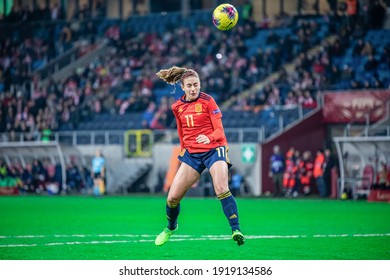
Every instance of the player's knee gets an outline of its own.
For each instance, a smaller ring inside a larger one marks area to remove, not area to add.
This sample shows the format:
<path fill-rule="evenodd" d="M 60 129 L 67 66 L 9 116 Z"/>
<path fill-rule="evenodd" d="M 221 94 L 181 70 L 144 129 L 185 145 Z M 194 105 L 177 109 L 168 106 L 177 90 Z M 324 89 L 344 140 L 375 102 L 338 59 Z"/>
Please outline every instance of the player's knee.
<path fill-rule="evenodd" d="M 175 207 L 180 203 L 180 199 L 177 197 L 168 197 L 167 200 L 167 205 L 170 207 Z"/>
<path fill-rule="evenodd" d="M 218 194 L 216 195 L 221 194 L 229 190 L 228 186 L 225 185 L 227 184 L 215 184 L 214 189 L 215 187 L 215 193 Z"/>

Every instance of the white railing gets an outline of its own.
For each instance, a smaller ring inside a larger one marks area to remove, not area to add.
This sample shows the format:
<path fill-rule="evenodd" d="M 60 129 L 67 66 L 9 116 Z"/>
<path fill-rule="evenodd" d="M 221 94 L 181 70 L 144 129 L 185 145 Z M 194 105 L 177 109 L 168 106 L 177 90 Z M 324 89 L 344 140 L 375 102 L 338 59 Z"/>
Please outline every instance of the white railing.
<path fill-rule="evenodd" d="M 125 131 L 119 130 L 114 130 L 110 131 L 73 131 L 53 132 L 50 137 L 50 139 L 61 144 L 73 146 L 82 145 L 123 145 L 125 142 Z M 229 142 L 235 143 L 252 142 L 264 142 L 265 139 L 264 128 L 228 128 L 224 130 Z M 41 142 L 42 134 L 38 133 L 33 134 L 29 133 L 14 133 L 0 133 L 0 143 L 24 143 Z M 178 143 L 177 131 L 174 129 L 168 129 L 166 130 L 157 130 L 153 131 L 153 142 Z"/>

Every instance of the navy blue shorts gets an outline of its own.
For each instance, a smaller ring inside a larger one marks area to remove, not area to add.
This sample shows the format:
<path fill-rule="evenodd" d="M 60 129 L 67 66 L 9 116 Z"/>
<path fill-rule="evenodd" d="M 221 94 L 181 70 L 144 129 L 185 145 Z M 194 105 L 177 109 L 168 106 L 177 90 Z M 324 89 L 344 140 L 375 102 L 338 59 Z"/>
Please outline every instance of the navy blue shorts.
<path fill-rule="evenodd" d="M 228 157 L 228 147 L 224 146 L 220 146 L 212 149 L 210 151 L 201 153 L 190 153 L 185 149 L 183 149 L 178 157 L 179 160 L 187 164 L 197 171 L 200 175 L 204 170 L 206 168 L 210 169 L 213 164 L 218 161 L 225 161 L 228 165 L 229 169 L 232 165 Z"/>

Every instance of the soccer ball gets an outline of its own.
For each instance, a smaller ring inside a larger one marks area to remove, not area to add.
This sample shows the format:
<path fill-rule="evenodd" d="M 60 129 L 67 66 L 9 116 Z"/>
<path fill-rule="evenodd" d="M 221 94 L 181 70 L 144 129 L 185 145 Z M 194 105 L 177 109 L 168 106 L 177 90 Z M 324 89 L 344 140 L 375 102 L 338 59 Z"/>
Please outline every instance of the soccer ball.
<path fill-rule="evenodd" d="M 213 24 L 220 30 L 229 30 L 233 28 L 237 23 L 238 19 L 238 14 L 237 10 L 233 5 L 224 3 L 226 4 L 222 4 L 215 8 L 215 9 L 212 16 Z"/>

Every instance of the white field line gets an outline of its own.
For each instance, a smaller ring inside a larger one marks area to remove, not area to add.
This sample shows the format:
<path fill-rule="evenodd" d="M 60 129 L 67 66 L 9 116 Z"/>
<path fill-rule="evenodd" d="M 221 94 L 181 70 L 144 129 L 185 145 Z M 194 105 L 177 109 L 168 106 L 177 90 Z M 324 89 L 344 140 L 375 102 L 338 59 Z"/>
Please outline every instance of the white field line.
<path fill-rule="evenodd" d="M 56 242 L 39 244 L 0 244 L 0 248 L 28 247 L 41 246 L 51 246 L 74 245 L 106 244 L 129 243 L 137 243 L 154 242 L 155 235 L 140 235 L 108 234 L 90 235 L 92 234 L 75 234 L 71 235 L 51 235 L 53 236 L 45 235 L 31 235 L 1 236 L 0 238 L 17 238 L 21 239 L 32 238 L 46 238 L 57 237 L 68 238 L 75 237 L 79 238 L 92 237 L 130 237 L 136 239 L 130 240 L 105 240 L 83 241 Z M 333 238 L 356 237 L 385 237 L 390 236 L 390 233 L 385 233 L 383 234 L 340 234 L 318 235 L 289 235 L 285 236 L 273 235 L 246 235 L 245 239 L 283 239 L 306 238 Z M 190 235 L 173 235 L 170 240 L 174 242 L 188 241 L 223 240 L 227 240 L 231 239 L 231 235 L 202 235 L 199 237 L 194 237 Z"/>
<path fill-rule="evenodd" d="M 128 237 L 132 238 L 143 237 L 147 238 L 150 237 L 156 237 L 156 235 L 141 234 L 72 234 L 68 235 L 62 234 L 56 234 L 54 235 L 16 235 L 0 236 L 0 239 L 15 238 L 19 239 L 23 239 L 46 238 L 75 238 L 73 237 L 80 238 L 101 237 Z M 174 236 L 181 237 L 192 237 L 189 235 L 176 235 Z"/>

